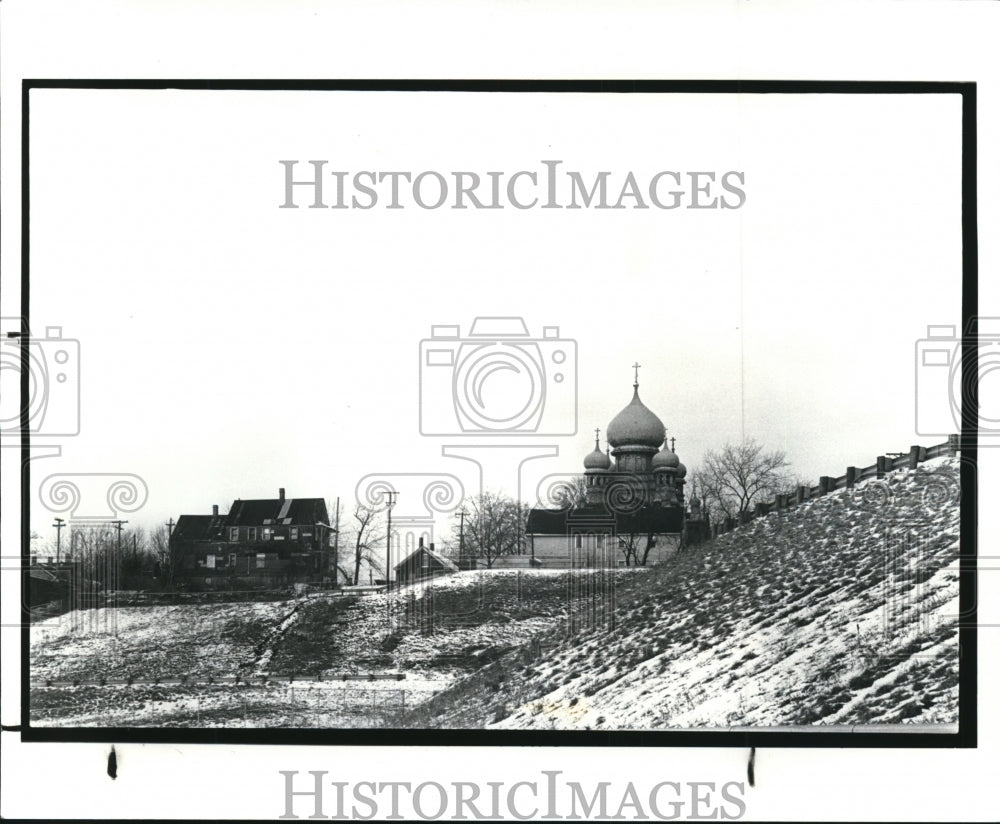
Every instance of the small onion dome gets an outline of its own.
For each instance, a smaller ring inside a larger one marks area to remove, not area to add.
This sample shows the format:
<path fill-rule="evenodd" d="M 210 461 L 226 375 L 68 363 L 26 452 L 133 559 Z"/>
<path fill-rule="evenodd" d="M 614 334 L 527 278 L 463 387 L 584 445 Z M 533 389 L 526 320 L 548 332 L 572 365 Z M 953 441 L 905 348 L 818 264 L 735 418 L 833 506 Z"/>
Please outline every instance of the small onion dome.
<path fill-rule="evenodd" d="M 687 472 L 686 466 L 682 463 L 678 463 L 676 470 L 677 477 L 681 479 L 685 477 Z"/>
<path fill-rule="evenodd" d="M 638 393 L 638 385 L 635 384 L 633 400 L 613 418 L 607 429 L 607 441 L 612 447 L 629 446 L 645 446 L 658 448 L 664 442 L 665 428 L 661 420 L 640 401 Z"/>
<path fill-rule="evenodd" d="M 611 460 L 609 456 L 599 448 L 599 442 L 595 440 L 595 449 L 584 458 L 584 468 L 589 471 L 600 470 L 608 470 L 611 465 Z"/>
<path fill-rule="evenodd" d="M 679 466 L 679 460 L 675 453 L 670 450 L 664 444 L 664 448 L 653 457 L 651 465 L 654 471 L 658 470 L 675 469 Z"/>

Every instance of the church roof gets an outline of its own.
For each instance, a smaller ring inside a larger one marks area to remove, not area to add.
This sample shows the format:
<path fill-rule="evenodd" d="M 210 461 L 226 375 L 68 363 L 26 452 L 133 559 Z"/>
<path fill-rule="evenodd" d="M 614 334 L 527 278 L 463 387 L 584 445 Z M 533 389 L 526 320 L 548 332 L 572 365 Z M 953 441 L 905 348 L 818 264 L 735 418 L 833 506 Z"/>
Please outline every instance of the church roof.
<path fill-rule="evenodd" d="M 613 530 L 615 534 L 630 534 L 650 532 L 654 534 L 664 534 L 681 533 L 683 526 L 683 511 L 680 507 L 654 506 L 644 508 L 638 512 L 620 512 L 613 514 L 601 504 L 561 509 L 549 509 L 537 508 L 530 510 L 525 531 L 530 535 L 568 535 L 590 532 L 609 532 Z"/>
<path fill-rule="evenodd" d="M 599 442 L 595 438 L 595 449 L 584 458 L 584 466 L 585 470 L 608 470 L 611 466 L 611 457 L 600 449 Z"/>
<path fill-rule="evenodd" d="M 612 447 L 629 446 L 640 446 L 659 447 L 664 440 L 665 428 L 661 420 L 641 402 L 638 393 L 638 384 L 634 384 L 633 400 L 612 419 L 607 429 L 607 440 Z"/>
<path fill-rule="evenodd" d="M 651 466 L 655 469 L 677 468 L 680 463 L 678 456 L 664 444 L 664 448 L 653 457 Z"/>

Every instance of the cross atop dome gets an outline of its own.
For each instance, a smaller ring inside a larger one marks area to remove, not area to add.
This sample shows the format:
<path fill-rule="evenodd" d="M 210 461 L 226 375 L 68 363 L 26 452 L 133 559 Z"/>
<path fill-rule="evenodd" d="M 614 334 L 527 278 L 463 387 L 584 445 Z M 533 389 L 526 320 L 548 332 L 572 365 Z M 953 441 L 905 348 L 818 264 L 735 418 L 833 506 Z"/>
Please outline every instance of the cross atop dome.
<path fill-rule="evenodd" d="M 584 466 L 586 470 L 608 470 L 611 466 L 611 457 L 600 449 L 599 438 L 600 429 L 595 427 L 595 444 L 594 451 L 587 456 L 584 460 Z"/>
<path fill-rule="evenodd" d="M 634 388 L 638 388 L 638 371 L 641 366 L 637 361 L 631 366 L 635 371 Z"/>

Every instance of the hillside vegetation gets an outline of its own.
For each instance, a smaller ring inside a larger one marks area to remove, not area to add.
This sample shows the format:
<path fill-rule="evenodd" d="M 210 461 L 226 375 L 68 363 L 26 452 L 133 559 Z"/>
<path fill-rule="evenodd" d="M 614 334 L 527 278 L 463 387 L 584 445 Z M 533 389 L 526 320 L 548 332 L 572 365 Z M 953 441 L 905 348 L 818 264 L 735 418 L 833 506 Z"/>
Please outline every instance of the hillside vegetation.
<path fill-rule="evenodd" d="M 612 619 L 565 627 L 541 654 L 527 650 L 511 653 L 404 714 L 398 722 L 415 726 L 563 729 L 641 729 L 828 724 L 953 723 L 957 721 L 959 500 L 958 459 L 940 459 L 767 516 L 651 570 L 631 592 L 619 594 Z"/>
<path fill-rule="evenodd" d="M 31 718 L 36 725 L 113 726 L 365 726 L 386 724 L 386 719 L 555 628 L 566 613 L 569 573 L 509 570 L 486 573 L 468 572 L 384 594 L 348 597 L 324 595 L 275 601 L 125 607 L 72 612 L 31 626 Z M 606 581 L 628 574 L 604 571 L 592 575 Z"/>

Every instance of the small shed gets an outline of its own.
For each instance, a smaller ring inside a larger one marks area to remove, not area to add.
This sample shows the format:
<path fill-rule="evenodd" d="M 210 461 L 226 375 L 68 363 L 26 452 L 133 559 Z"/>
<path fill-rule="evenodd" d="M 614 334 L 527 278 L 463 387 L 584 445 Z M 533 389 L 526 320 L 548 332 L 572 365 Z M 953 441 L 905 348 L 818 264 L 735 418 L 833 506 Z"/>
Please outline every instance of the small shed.
<path fill-rule="evenodd" d="M 448 575 L 459 571 L 458 566 L 450 559 L 435 551 L 433 543 L 427 548 L 424 543 L 422 537 L 416 550 L 395 566 L 395 579 L 397 585 L 402 586 L 442 575 Z"/>

